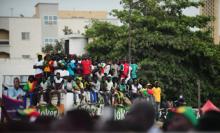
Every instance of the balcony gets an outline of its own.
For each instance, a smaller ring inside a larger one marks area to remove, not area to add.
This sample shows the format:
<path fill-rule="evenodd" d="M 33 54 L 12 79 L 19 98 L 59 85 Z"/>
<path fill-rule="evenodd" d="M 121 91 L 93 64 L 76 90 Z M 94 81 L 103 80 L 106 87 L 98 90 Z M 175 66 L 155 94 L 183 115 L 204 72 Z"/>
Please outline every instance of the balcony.
<path fill-rule="evenodd" d="M 10 49 L 9 40 L 5 39 L 0 39 L 0 58 L 4 57 L 8 58 L 10 51 Z"/>
<path fill-rule="evenodd" d="M 9 45 L 9 31 L 4 29 L 0 29 L 0 45 Z"/>
<path fill-rule="evenodd" d="M 9 45 L 9 40 L 5 39 L 0 39 L 0 46 L 3 45 Z"/>

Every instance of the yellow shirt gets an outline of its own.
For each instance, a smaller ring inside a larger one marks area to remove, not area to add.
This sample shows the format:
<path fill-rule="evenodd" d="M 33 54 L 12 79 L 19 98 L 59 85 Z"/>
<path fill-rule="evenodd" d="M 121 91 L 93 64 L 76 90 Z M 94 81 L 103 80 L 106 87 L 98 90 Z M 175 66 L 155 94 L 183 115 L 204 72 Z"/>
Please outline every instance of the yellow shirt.
<path fill-rule="evenodd" d="M 153 95 L 155 99 L 156 102 L 161 102 L 161 88 L 159 87 L 156 88 L 155 86 L 152 90 L 153 90 Z"/>
<path fill-rule="evenodd" d="M 78 90 L 84 89 L 83 83 L 81 81 L 79 84 L 75 83 L 73 85 L 74 89 L 80 91 Z"/>

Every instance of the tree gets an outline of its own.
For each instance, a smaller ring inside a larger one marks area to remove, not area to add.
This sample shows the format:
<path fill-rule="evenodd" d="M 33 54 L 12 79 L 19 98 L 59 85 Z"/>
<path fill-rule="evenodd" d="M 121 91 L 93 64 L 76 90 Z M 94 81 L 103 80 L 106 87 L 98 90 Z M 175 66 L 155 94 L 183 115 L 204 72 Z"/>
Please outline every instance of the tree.
<path fill-rule="evenodd" d="M 64 40 L 63 40 L 58 41 L 57 39 L 55 46 L 54 47 L 54 51 L 57 53 L 64 53 L 64 47 L 63 49 L 64 44 Z"/>
<path fill-rule="evenodd" d="M 50 44 L 48 44 L 42 48 L 42 52 L 45 53 L 51 53 L 53 50 L 53 46 Z"/>
<path fill-rule="evenodd" d="M 64 35 L 68 35 L 73 34 L 72 30 L 68 28 L 70 27 L 66 26 L 65 26 L 63 30 L 64 34 Z"/>
<path fill-rule="evenodd" d="M 94 21 L 93 24 L 86 32 L 87 37 L 94 39 L 87 47 L 89 54 L 94 57 L 112 58 L 115 59 L 126 57 L 128 52 L 128 36 L 129 24 L 131 30 L 132 44 L 131 48 L 132 58 L 136 59 L 141 66 L 140 77 L 148 82 L 152 82 L 156 80 L 161 81 L 164 94 L 163 93 L 163 98 L 173 100 L 177 98 L 181 94 L 185 95 L 188 105 L 196 106 L 197 102 L 197 80 L 201 81 L 202 102 L 208 99 L 210 99 L 219 106 L 220 104 L 216 102 L 220 100 L 220 75 L 220 52 L 219 54 L 220 47 L 213 44 L 213 39 L 211 35 L 212 29 L 209 27 L 205 28 L 209 22 L 213 20 L 213 17 L 200 15 L 193 17 L 187 16 L 183 14 L 183 9 L 190 7 L 198 7 L 203 5 L 204 3 L 179 0 L 140 0 L 134 4 L 131 0 L 121 0 L 124 7 L 124 10 L 113 10 L 112 15 L 120 19 L 123 24 L 122 26 L 116 26 L 106 22 L 102 22 Z"/>
<path fill-rule="evenodd" d="M 46 54 L 55 53 L 64 53 L 64 47 L 63 49 L 64 41 L 63 40 L 57 41 L 59 40 L 56 40 L 56 44 L 54 45 L 50 44 L 46 44 L 42 49 L 42 52 Z"/>

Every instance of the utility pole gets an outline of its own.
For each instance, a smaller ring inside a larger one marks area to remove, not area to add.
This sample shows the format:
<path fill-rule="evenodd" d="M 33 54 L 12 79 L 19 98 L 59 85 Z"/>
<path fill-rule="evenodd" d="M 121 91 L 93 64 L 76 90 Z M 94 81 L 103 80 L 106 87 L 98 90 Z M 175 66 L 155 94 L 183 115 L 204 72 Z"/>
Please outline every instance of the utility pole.
<path fill-rule="evenodd" d="M 129 64 L 131 64 L 131 40 L 132 42 L 131 37 L 131 16 L 132 8 L 131 10 L 132 6 L 131 8 L 132 4 L 131 6 L 132 2 L 130 2 L 129 5 L 129 21 L 128 34 L 129 35 L 128 38 L 129 39 L 128 42 L 128 49 L 129 51 L 128 52 Z"/>
<path fill-rule="evenodd" d="M 197 88 L 198 94 L 198 110 L 200 108 L 201 104 L 201 86 L 199 78 L 197 81 L 197 85 L 198 89 Z"/>
<path fill-rule="evenodd" d="M 132 10 L 133 6 L 137 5 L 139 3 L 143 1 L 141 0 L 130 0 L 129 3 L 129 14 L 128 18 L 129 16 L 128 21 L 129 26 L 128 29 L 128 52 L 129 64 L 131 64 L 131 48 L 132 44 L 131 31 L 132 30 L 131 25 L 131 20 Z"/>

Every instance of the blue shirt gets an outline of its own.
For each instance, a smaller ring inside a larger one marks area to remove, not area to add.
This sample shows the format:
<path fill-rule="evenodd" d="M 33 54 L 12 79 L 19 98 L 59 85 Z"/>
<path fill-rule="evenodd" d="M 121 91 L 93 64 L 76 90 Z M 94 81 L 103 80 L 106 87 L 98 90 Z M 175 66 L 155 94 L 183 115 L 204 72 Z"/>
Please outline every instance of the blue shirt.
<path fill-rule="evenodd" d="M 15 89 L 14 87 L 12 88 L 8 88 L 7 92 L 9 97 L 13 99 L 17 99 L 17 98 L 19 95 L 24 96 L 25 94 L 25 93 L 22 88 Z"/>
<path fill-rule="evenodd" d="M 74 71 L 72 71 L 76 68 L 75 61 L 72 60 L 72 61 L 67 64 L 67 70 L 69 73 L 69 75 L 74 76 Z"/>

